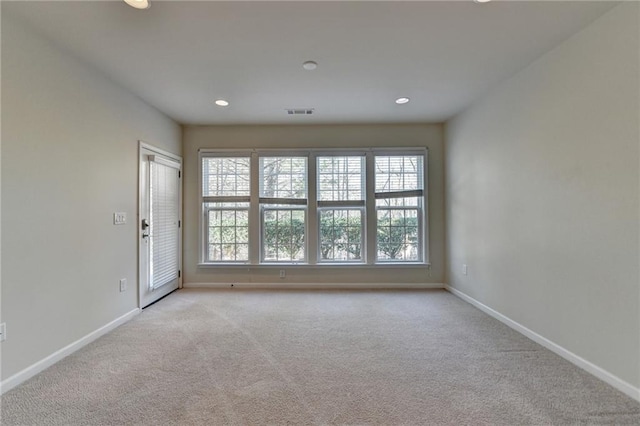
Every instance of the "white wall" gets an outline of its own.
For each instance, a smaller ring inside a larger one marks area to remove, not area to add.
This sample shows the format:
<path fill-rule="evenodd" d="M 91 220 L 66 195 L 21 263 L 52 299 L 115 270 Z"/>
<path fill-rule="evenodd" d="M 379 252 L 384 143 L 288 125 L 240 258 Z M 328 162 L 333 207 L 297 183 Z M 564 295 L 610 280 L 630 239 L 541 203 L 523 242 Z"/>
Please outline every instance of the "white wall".
<path fill-rule="evenodd" d="M 639 45 L 638 4 L 630 1 L 615 8 L 513 77 L 446 125 L 447 271 L 450 285 L 637 388 L 640 384 L 639 164 Z M 462 275 L 462 264 L 468 264 L 468 275 Z"/>
<path fill-rule="evenodd" d="M 295 283 L 400 283 L 409 284 L 444 283 L 444 256 L 443 139 L 443 125 L 351 125 L 275 126 L 185 126 L 183 142 L 184 172 L 184 255 L 183 260 L 185 285 L 196 283 L 276 283 L 285 285 Z M 428 175 L 429 179 L 430 252 L 431 272 L 424 267 L 386 268 L 377 267 L 367 268 L 347 268 L 317 267 L 312 270 L 305 268 L 285 268 L 288 276 L 283 280 L 278 277 L 279 268 L 260 267 L 244 268 L 198 268 L 199 254 L 199 233 L 198 216 L 201 209 L 198 199 L 198 148 L 348 148 L 351 147 L 429 147 Z"/>
<path fill-rule="evenodd" d="M 2 345 L 2 378 L 5 379 L 137 307 L 137 226 L 138 140 L 143 140 L 175 153 L 181 153 L 181 128 L 177 124 L 87 66 L 50 44 L 3 12 L 2 21 L 2 258 L 1 322 L 7 322 L 8 338 Z M 112 214 L 117 211 L 127 212 L 128 224 L 114 227 Z M 119 293 L 119 278 L 128 278 L 128 291 Z"/>

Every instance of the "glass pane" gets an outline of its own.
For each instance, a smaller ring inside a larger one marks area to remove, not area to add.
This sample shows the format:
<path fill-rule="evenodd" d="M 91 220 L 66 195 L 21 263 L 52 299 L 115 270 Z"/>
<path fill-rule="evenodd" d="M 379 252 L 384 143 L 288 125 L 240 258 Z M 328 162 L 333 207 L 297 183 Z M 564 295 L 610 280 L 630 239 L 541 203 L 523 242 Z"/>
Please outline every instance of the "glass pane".
<path fill-rule="evenodd" d="M 260 196 L 271 198 L 286 198 L 305 199 L 307 195 L 307 157 L 260 157 Z"/>
<path fill-rule="evenodd" d="M 376 206 L 381 207 L 417 207 L 421 205 L 422 197 L 402 197 L 398 198 L 390 198 L 376 199 Z"/>
<path fill-rule="evenodd" d="M 213 226 L 209 228 L 209 243 L 214 243 L 218 244 L 222 242 L 221 231 L 222 228 L 217 226 Z"/>
<path fill-rule="evenodd" d="M 410 261 L 420 261 L 419 242 L 418 209 L 379 209 L 377 212 L 377 256 L 378 260 Z"/>
<path fill-rule="evenodd" d="M 236 227 L 236 242 L 239 243 L 248 243 L 248 227 Z"/>
<path fill-rule="evenodd" d="M 221 157 L 217 158 L 205 157 L 202 160 L 202 174 L 203 196 L 250 196 L 250 157 Z"/>
<path fill-rule="evenodd" d="M 266 261 L 291 261 L 289 262 L 301 261 L 305 260 L 305 210 L 301 209 L 265 209 L 263 216 L 263 259 Z"/>
<path fill-rule="evenodd" d="M 208 253 L 208 259 L 206 260 L 213 261 L 220 260 L 222 255 L 222 250 L 220 245 L 218 244 L 209 244 Z"/>
<path fill-rule="evenodd" d="M 248 209 L 251 203 L 245 202 L 213 202 L 211 203 L 204 203 L 205 209 L 214 209 L 212 208 L 219 209 Z"/>
<path fill-rule="evenodd" d="M 364 187 L 363 173 L 364 165 L 364 157 L 360 156 L 338 157 L 318 157 L 317 161 L 318 187 L 318 200 L 325 201 L 329 201 L 364 200 Z"/>
<path fill-rule="evenodd" d="M 419 155 L 409 155 L 405 156 L 375 156 L 375 193 L 417 190 L 423 189 L 423 156 Z"/>
<path fill-rule="evenodd" d="M 249 254 L 248 244 L 237 244 L 236 251 L 236 258 L 237 260 L 244 259 L 248 259 Z"/>
<path fill-rule="evenodd" d="M 329 261 L 337 261 L 362 260 L 362 221 L 363 213 L 361 209 L 332 209 L 319 211 L 320 235 L 320 260 Z"/>
<path fill-rule="evenodd" d="M 208 237 L 209 247 L 207 261 L 248 261 L 248 210 L 226 210 L 210 210 L 208 213 Z"/>

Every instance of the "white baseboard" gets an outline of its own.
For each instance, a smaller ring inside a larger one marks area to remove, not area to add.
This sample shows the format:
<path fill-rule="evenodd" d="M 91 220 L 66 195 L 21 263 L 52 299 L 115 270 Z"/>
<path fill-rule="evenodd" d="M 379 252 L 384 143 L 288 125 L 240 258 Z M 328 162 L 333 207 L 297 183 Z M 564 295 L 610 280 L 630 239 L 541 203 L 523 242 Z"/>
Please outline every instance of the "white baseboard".
<path fill-rule="evenodd" d="M 64 358 L 109 332 L 128 321 L 141 312 L 138 307 L 83 337 L 48 356 L 6 379 L 0 383 L 0 394 L 3 394 L 13 388 L 24 382 Z"/>
<path fill-rule="evenodd" d="M 444 288 L 453 294 L 476 307 L 482 311 L 522 334 L 532 340 L 586 371 L 632 398 L 640 402 L 640 389 L 630 384 L 598 366 L 590 362 L 522 325 L 489 307 L 460 291 L 450 286 L 445 284 Z"/>
<path fill-rule="evenodd" d="M 183 288 L 212 288 L 219 289 L 223 288 L 227 289 L 231 288 L 252 289 L 392 289 L 396 290 L 401 289 L 445 289 L 444 283 L 396 283 L 392 284 L 388 283 L 280 283 L 276 282 L 268 283 L 229 283 L 184 283 Z"/>

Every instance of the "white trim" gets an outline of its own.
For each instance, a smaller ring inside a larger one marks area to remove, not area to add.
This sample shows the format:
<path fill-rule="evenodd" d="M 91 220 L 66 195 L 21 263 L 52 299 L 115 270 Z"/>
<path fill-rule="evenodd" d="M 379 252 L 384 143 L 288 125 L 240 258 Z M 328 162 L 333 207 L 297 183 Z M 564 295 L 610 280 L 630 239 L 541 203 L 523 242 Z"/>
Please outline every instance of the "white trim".
<path fill-rule="evenodd" d="M 422 208 L 421 227 L 419 230 L 421 236 L 423 237 L 422 242 L 422 261 L 426 263 L 430 263 L 430 229 L 429 225 L 431 216 L 429 208 L 430 204 L 430 196 L 429 179 L 428 179 L 430 167 L 429 166 L 429 150 L 426 148 L 423 159 L 422 171 L 423 175 L 423 193 L 422 198 L 423 204 Z"/>
<path fill-rule="evenodd" d="M 308 206 L 306 213 L 305 234 L 305 239 L 306 247 L 305 254 L 309 264 L 317 264 L 319 259 L 319 216 L 317 206 Z M 307 201 L 313 200 L 317 200 L 318 191 L 317 162 L 317 155 L 313 151 L 309 156 L 307 164 Z"/>
<path fill-rule="evenodd" d="M 320 211 L 320 209 L 325 209 L 329 210 L 334 209 L 358 209 L 365 208 L 366 204 L 365 200 L 347 200 L 333 201 L 329 201 L 317 200 L 317 207 Z"/>
<path fill-rule="evenodd" d="M 168 167 L 176 169 L 180 171 L 181 169 L 181 162 L 179 161 L 174 161 L 168 158 L 165 158 L 165 156 L 155 155 L 149 155 L 149 161 L 164 165 Z"/>
<path fill-rule="evenodd" d="M 141 309 L 136 308 L 81 338 L 26 368 L 1 382 L 0 385 L 0 394 L 3 394 L 36 375 L 66 357 L 130 320 L 141 312 Z"/>
<path fill-rule="evenodd" d="M 250 203 L 250 196 L 202 196 L 202 203 Z M 236 207 L 230 207 L 230 209 L 236 209 Z"/>
<path fill-rule="evenodd" d="M 260 165 L 260 161 L 257 153 L 252 151 L 250 162 L 250 196 L 249 219 L 249 264 L 255 264 L 260 263 L 262 242 L 261 217 L 261 213 L 259 201 L 260 175 L 259 171 Z M 201 226 L 199 233 L 201 237 L 204 235 L 203 229 Z M 198 184 L 202 186 L 202 177 Z M 202 172 L 202 164 L 200 168 Z M 202 259 L 203 262 L 207 259 Z"/>
<path fill-rule="evenodd" d="M 394 284 L 384 283 L 280 283 L 276 282 L 268 283 L 246 282 L 248 283 L 236 282 L 220 282 L 218 283 L 184 283 L 184 288 L 204 288 L 219 289 L 223 288 L 260 289 L 357 289 L 363 290 L 370 289 L 387 289 L 391 290 L 408 289 L 444 289 L 446 284 L 440 283 L 398 283 Z"/>
<path fill-rule="evenodd" d="M 141 140 L 139 140 L 139 149 L 145 149 L 153 152 L 170 158 L 182 163 L 182 158 L 181 156 L 159 148 L 155 147 L 155 146 L 145 142 Z"/>
<path fill-rule="evenodd" d="M 502 314 L 489 307 L 460 291 L 450 286 L 445 284 L 444 288 L 451 293 L 474 306 L 489 315 L 560 356 L 632 398 L 640 402 L 640 389 L 621 379 L 611 373 L 579 356 L 544 337 Z"/>
<path fill-rule="evenodd" d="M 380 199 L 401 198 L 424 197 L 424 190 L 421 189 L 417 190 L 398 191 L 386 192 L 376 192 L 374 196 L 376 200 Z M 405 207 L 411 207 L 410 205 Z"/>
<path fill-rule="evenodd" d="M 259 197 L 259 203 L 269 205 L 279 205 L 281 206 L 271 208 L 274 209 L 280 209 L 287 205 L 296 205 L 296 206 L 300 205 L 307 206 L 308 203 L 306 198 L 302 199 L 303 198 L 288 198 L 266 197 Z"/>
<path fill-rule="evenodd" d="M 363 153 L 374 152 L 381 152 L 385 153 L 392 152 L 424 153 L 425 151 L 429 151 L 429 147 L 417 146 L 402 146 L 398 147 L 385 147 L 351 148 L 307 148 L 303 149 L 275 148 L 243 148 L 239 149 L 227 148 L 198 148 L 198 153 L 205 154 L 224 155 L 228 154 L 233 155 L 236 153 L 263 153 L 272 154 L 285 153 L 288 157 L 290 153 L 300 153 L 305 156 L 308 153 L 316 153 L 317 155 L 328 156 L 358 155 Z"/>
<path fill-rule="evenodd" d="M 365 168 L 364 172 L 365 180 L 365 207 L 363 221 L 364 229 L 363 234 L 365 238 L 364 243 L 362 257 L 368 266 L 372 266 L 376 264 L 377 250 L 377 215 L 375 197 L 375 157 L 373 152 L 370 151 L 365 154 Z"/>
<path fill-rule="evenodd" d="M 146 200 L 148 196 L 147 192 L 147 171 L 143 169 L 144 157 L 148 155 L 147 162 L 151 161 L 151 157 L 154 157 L 153 161 L 171 167 L 171 159 L 177 163 L 178 177 L 178 201 L 179 205 L 178 212 L 179 229 L 178 254 L 178 267 L 179 273 L 177 279 L 177 289 L 182 288 L 183 276 L 183 203 L 183 192 L 182 169 L 183 160 L 182 156 L 163 150 L 141 140 L 138 140 L 138 207 L 136 224 L 138 235 L 137 251 L 138 282 L 137 288 L 138 300 L 138 309 L 153 303 L 144 299 L 142 285 L 146 285 L 149 279 L 145 275 L 147 271 L 146 265 L 143 265 L 143 250 L 142 243 L 144 231 L 141 226 L 141 221 L 147 212 Z M 175 289 L 158 291 L 154 296 L 157 300 Z M 167 157 L 164 161 L 158 156 L 162 156 Z M 155 290 L 160 287 L 156 287 L 151 291 Z M 203 194 L 200 190 L 200 196 Z"/>

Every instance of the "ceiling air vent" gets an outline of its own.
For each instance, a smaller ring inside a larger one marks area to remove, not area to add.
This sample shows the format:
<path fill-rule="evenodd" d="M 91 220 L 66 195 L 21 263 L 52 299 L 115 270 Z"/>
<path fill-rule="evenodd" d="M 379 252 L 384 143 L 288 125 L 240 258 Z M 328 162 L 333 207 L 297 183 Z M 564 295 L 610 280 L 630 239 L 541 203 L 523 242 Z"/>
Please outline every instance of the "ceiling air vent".
<path fill-rule="evenodd" d="M 309 115 L 313 114 L 314 110 L 313 108 L 305 108 L 301 109 L 286 109 L 287 113 L 290 115 Z"/>

